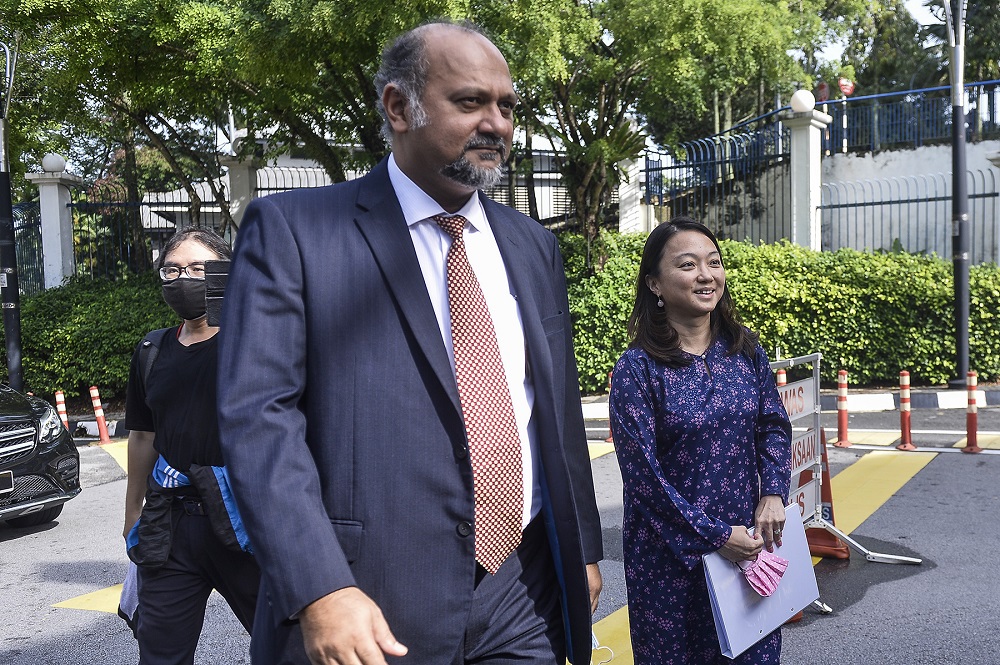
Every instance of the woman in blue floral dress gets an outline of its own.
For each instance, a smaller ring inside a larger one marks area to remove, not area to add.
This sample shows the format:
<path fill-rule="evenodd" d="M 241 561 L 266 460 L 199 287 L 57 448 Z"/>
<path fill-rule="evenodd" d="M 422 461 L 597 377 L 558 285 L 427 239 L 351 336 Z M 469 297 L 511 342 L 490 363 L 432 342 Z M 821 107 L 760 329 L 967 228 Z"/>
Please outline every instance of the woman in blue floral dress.
<path fill-rule="evenodd" d="M 611 425 L 624 484 L 624 557 L 633 653 L 637 665 L 777 664 L 780 660 L 780 628 L 733 661 L 721 656 L 700 556 L 716 550 L 732 561 L 748 560 L 780 540 L 789 488 L 791 428 L 758 336 L 741 325 L 729 294 L 719 244 L 708 228 L 683 216 L 654 229 L 645 245 L 629 327 L 632 344 L 614 368 L 611 392 Z"/>

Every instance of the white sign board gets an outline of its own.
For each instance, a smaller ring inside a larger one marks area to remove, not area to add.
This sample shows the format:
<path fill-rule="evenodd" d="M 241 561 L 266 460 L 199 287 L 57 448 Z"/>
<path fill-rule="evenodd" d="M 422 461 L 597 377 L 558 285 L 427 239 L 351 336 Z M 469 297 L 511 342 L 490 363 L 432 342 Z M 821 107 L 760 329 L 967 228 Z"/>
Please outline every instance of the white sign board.
<path fill-rule="evenodd" d="M 791 474 L 793 478 L 805 470 L 810 468 L 814 465 L 821 462 L 822 451 L 819 438 L 815 430 L 811 429 L 791 439 Z"/>
<path fill-rule="evenodd" d="M 801 380 L 777 388 L 782 402 L 788 414 L 789 420 L 793 422 L 799 418 L 815 413 L 817 408 L 815 392 L 815 385 L 813 377 Z"/>
<path fill-rule="evenodd" d="M 798 504 L 802 517 L 803 522 L 807 522 L 811 520 L 815 517 L 817 502 L 817 480 L 813 479 L 793 491 L 789 497 L 789 503 Z"/>

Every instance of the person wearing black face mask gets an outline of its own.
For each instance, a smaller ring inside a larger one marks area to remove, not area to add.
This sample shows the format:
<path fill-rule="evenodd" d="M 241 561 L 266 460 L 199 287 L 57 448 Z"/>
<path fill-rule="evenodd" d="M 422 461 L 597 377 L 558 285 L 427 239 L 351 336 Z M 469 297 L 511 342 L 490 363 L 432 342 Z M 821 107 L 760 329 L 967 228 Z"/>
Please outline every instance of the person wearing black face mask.
<path fill-rule="evenodd" d="M 260 574 L 228 490 L 228 478 L 220 448 L 216 407 L 217 327 L 207 325 L 205 301 L 205 261 L 231 257 L 229 245 L 211 230 L 190 228 L 175 233 L 162 250 L 158 266 L 164 300 L 182 320 L 182 325 L 149 333 L 133 355 L 127 393 L 125 426 L 130 430 L 124 532 L 129 557 L 137 566 L 139 606 L 133 625 L 139 645 L 140 664 L 193 663 L 209 594 L 216 588 L 248 632 L 253 623 Z"/>

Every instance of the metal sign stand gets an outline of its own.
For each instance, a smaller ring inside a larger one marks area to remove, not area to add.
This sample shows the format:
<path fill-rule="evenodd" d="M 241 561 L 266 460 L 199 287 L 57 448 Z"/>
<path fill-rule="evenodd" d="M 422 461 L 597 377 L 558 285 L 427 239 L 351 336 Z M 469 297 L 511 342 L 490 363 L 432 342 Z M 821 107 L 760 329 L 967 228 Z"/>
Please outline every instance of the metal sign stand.
<path fill-rule="evenodd" d="M 823 529 L 840 539 L 865 556 L 866 560 L 879 563 L 906 564 L 922 564 L 922 559 L 872 552 L 834 526 L 832 522 L 832 505 L 824 505 L 822 497 L 824 443 L 821 437 L 820 367 L 821 353 L 786 359 L 777 359 L 769 364 L 772 371 L 805 364 L 812 364 L 812 377 L 779 386 L 778 390 L 791 422 L 811 416 L 811 428 L 792 437 L 792 490 L 789 497 L 800 506 L 804 527 L 808 529 Z M 833 610 L 819 599 L 812 605 L 823 614 Z M 812 478 L 801 486 L 797 485 L 803 471 L 812 471 Z"/>

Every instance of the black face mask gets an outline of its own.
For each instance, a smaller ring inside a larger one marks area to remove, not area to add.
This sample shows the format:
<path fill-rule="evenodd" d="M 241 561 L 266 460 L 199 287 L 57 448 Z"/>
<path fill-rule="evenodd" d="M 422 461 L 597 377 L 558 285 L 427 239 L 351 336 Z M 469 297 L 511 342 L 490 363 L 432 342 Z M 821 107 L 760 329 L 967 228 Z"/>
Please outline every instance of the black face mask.
<path fill-rule="evenodd" d="M 163 297 L 166 302 L 183 320 L 197 320 L 206 314 L 205 296 L 206 292 L 205 281 L 185 278 L 179 278 L 171 282 L 163 283 L 162 288 Z"/>

